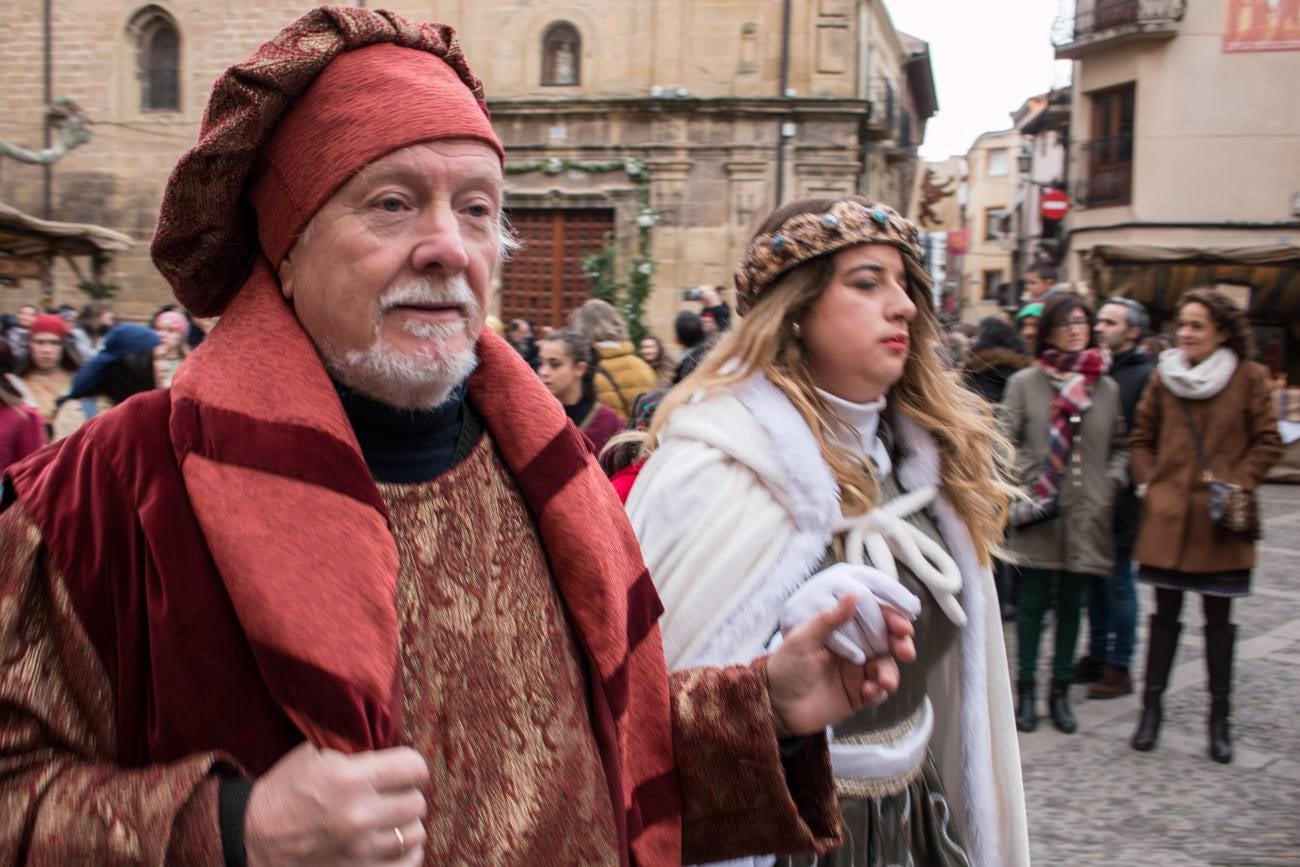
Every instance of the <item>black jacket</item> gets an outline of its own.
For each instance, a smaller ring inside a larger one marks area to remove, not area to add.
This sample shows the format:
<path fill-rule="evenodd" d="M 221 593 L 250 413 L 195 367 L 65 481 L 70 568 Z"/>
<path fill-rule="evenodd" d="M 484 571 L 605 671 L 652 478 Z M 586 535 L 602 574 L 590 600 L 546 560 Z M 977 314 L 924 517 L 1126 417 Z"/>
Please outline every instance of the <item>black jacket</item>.
<path fill-rule="evenodd" d="M 672 380 L 672 384 L 676 385 L 693 372 L 703 361 L 707 355 L 718 343 L 718 337 L 715 335 L 704 340 L 687 350 L 679 361 Z"/>
<path fill-rule="evenodd" d="M 1001 402 L 1008 379 L 1019 370 L 1029 366 L 1033 362 L 1028 356 L 1005 347 L 993 347 L 972 352 L 964 364 L 963 374 L 967 386 L 993 404 Z"/>
<path fill-rule="evenodd" d="M 1137 407 L 1145 388 L 1149 377 L 1156 367 L 1156 363 L 1139 346 L 1117 354 L 1113 357 L 1109 375 L 1120 385 L 1121 401 L 1127 429 L 1132 432 Z"/>
<path fill-rule="evenodd" d="M 1140 347 L 1116 354 L 1113 358 L 1109 374 L 1119 385 L 1121 407 L 1127 431 L 1133 431 L 1136 409 L 1156 364 Z M 1135 543 L 1141 516 L 1140 503 L 1131 484 L 1129 488 L 1117 495 L 1114 514 L 1115 538 L 1117 547 L 1131 549 Z"/>
<path fill-rule="evenodd" d="M 520 343 L 509 341 L 522 358 L 536 371 L 540 365 L 539 349 L 534 338 L 529 336 Z"/>

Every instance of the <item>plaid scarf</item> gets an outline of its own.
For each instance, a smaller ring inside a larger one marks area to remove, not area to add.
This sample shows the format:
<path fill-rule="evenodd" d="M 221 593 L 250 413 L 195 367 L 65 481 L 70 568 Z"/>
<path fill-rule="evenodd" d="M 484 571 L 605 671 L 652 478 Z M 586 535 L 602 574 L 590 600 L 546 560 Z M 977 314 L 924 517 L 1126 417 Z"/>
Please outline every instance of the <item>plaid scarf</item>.
<path fill-rule="evenodd" d="M 1044 351 L 1036 362 L 1044 371 L 1058 391 L 1051 405 L 1047 443 L 1047 454 L 1041 471 L 1031 488 L 1033 496 L 1041 502 L 1050 501 L 1057 495 L 1061 476 L 1072 452 L 1073 438 L 1078 420 L 1091 405 L 1093 391 L 1098 380 L 1110 367 L 1109 353 L 1100 348 L 1091 348 L 1075 353 L 1064 353 L 1054 349 Z"/>

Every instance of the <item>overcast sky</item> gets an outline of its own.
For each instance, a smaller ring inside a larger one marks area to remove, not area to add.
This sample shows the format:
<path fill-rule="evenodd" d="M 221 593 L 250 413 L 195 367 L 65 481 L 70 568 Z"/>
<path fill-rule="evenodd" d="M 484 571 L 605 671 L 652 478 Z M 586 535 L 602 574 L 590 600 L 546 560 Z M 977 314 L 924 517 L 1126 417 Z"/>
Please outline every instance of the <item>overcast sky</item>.
<path fill-rule="evenodd" d="M 896 28 L 929 42 L 940 112 L 929 120 L 920 152 L 925 159 L 938 160 L 966 152 L 979 133 L 1011 127 L 1009 115 L 1028 97 L 1069 82 L 1070 62 L 1054 60 L 1051 42 L 1052 25 L 1062 3 L 1052 0 L 885 0 Z"/>

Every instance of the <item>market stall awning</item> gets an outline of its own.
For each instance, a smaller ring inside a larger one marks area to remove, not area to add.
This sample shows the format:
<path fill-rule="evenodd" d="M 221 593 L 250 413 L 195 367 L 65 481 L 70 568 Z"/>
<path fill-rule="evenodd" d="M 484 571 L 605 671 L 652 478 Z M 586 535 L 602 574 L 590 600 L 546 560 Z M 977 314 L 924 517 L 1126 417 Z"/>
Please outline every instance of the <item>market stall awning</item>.
<path fill-rule="evenodd" d="M 1087 260 L 1091 284 L 1099 298 L 1120 295 L 1145 303 L 1153 312 L 1173 310 L 1180 295 L 1188 289 L 1219 284 L 1236 284 L 1250 287 L 1249 313 L 1254 317 L 1294 318 L 1300 315 L 1300 246 L 1278 245 L 1229 248 L 1196 248 L 1129 245 L 1099 245 L 1090 250 Z"/>
<path fill-rule="evenodd" d="M 39 279 L 47 262 L 59 257 L 89 256 L 95 271 L 113 253 L 130 249 L 134 242 L 130 236 L 101 226 L 41 220 L 0 202 L 0 277 Z"/>

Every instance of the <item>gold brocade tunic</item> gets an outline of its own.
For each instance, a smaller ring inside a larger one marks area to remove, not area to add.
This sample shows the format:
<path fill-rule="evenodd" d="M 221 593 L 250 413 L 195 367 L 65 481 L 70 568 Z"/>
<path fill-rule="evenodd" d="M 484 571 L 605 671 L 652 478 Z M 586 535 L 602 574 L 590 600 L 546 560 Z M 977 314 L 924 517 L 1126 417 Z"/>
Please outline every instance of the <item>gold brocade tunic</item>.
<path fill-rule="evenodd" d="M 431 482 L 378 486 L 391 515 L 400 560 L 398 602 L 405 711 L 404 739 L 427 759 L 432 777 L 424 796 L 433 807 L 427 819 L 426 865 L 617 865 L 619 861 L 612 809 L 588 714 L 583 669 L 531 517 L 488 435 L 463 462 Z"/>

